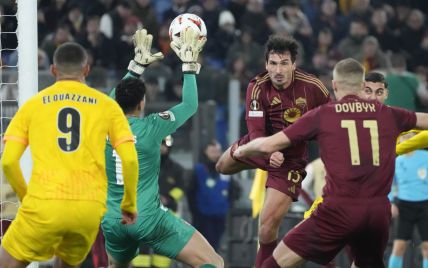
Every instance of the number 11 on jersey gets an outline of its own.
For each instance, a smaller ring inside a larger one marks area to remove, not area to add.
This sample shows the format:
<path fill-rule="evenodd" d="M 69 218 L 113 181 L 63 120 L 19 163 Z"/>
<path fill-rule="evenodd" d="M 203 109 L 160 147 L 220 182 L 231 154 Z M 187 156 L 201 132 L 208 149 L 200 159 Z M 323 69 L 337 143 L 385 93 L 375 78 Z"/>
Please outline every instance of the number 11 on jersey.
<path fill-rule="evenodd" d="M 348 136 L 350 148 L 351 160 L 352 165 L 360 165 L 360 158 L 358 141 L 358 137 L 356 125 L 356 120 L 341 120 L 341 127 L 348 129 Z M 379 142 L 378 125 L 376 120 L 363 120 L 363 127 L 369 129 L 370 133 L 371 144 L 373 164 L 375 166 L 380 166 L 379 149 Z"/>

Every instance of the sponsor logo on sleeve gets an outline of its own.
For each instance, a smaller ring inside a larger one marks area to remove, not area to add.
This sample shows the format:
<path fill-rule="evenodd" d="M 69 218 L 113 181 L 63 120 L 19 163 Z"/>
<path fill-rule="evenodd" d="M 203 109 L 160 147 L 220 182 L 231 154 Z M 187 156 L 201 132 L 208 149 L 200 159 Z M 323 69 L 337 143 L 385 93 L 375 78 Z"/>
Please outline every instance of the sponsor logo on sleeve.
<path fill-rule="evenodd" d="M 158 114 L 162 119 L 172 121 L 172 122 L 175 121 L 175 117 L 173 113 L 170 111 L 166 111 L 162 112 L 158 113 Z"/>

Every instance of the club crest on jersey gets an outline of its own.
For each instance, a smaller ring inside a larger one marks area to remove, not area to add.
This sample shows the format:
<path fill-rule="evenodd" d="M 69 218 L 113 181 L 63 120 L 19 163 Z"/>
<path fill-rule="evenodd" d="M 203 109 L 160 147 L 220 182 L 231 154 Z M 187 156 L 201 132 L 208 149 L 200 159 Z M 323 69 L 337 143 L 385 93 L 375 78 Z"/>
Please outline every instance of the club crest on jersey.
<path fill-rule="evenodd" d="M 166 120 L 175 121 L 175 117 L 173 113 L 170 111 L 166 111 L 162 112 L 158 113 L 158 114 L 162 119 Z"/>
<path fill-rule="evenodd" d="M 294 123 L 297 119 L 301 117 L 302 114 L 299 108 L 293 107 L 294 108 L 290 108 L 284 111 L 284 115 L 283 116 L 284 120 L 290 123 Z"/>
<path fill-rule="evenodd" d="M 260 106 L 257 100 L 253 99 L 250 103 L 250 110 L 254 111 L 258 111 L 260 107 Z"/>
<path fill-rule="evenodd" d="M 296 99 L 295 102 L 296 105 L 302 108 L 305 108 L 307 106 L 307 102 L 305 98 L 301 97 L 300 97 Z"/>

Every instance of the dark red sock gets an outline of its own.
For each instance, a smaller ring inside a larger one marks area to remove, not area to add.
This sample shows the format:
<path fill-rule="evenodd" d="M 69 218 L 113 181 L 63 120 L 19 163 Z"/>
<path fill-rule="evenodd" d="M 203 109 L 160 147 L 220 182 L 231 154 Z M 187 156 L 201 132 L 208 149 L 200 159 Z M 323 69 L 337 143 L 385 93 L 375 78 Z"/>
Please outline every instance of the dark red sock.
<path fill-rule="evenodd" d="M 276 240 L 266 244 L 260 243 L 260 245 L 259 249 L 257 253 L 255 267 L 257 268 L 261 268 L 264 261 L 271 257 L 274 250 L 277 244 L 277 242 Z M 269 266 L 264 266 L 267 267 Z"/>
<path fill-rule="evenodd" d="M 270 256 L 270 257 L 266 259 L 263 263 L 261 267 L 264 268 L 280 268 L 280 267 L 276 261 L 273 256 Z"/>

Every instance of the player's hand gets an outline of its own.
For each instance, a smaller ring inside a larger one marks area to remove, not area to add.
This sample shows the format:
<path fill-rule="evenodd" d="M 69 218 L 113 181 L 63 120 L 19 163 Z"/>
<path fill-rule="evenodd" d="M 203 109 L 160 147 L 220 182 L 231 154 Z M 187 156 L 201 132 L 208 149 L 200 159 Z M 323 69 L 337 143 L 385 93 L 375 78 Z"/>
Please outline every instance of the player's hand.
<path fill-rule="evenodd" d="M 137 218 L 137 213 L 134 213 L 122 210 L 122 218 L 121 223 L 126 225 L 130 225 L 135 223 Z"/>
<path fill-rule="evenodd" d="M 133 37 L 134 45 L 134 50 L 135 54 L 134 59 L 129 62 L 128 70 L 138 75 L 141 75 L 146 67 L 153 62 L 164 58 L 164 55 L 160 52 L 153 54 L 151 52 L 153 37 L 151 34 L 148 34 L 146 29 L 141 29 L 136 31 Z"/>
<path fill-rule="evenodd" d="M 281 166 L 284 161 L 284 158 L 283 153 L 282 153 L 278 151 L 273 153 L 272 153 L 269 160 L 269 163 L 271 167 L 278 168 Z"/>
<path fill-rule="evenodd" d="M 391 210 L 392 218 L 394 218 L 398 216 L 399 214 L 399 210 L 397 206 L 395 204 L 391 204 Z"/>
<path fill-rule="evenodd" d="M 196 31 L 191 28 L 187 28 L 182 31 L 178 40 L 173 40 L 170 45 L 173 50 L 177 55 L 183 63 L 182 67 L 182 71 L 186 73 L 199 73 L 200 68 L 200 64 L 197 62 L 199 54 L 201 51 L 207 40 L 206 37 L 200 37 Z"/>

